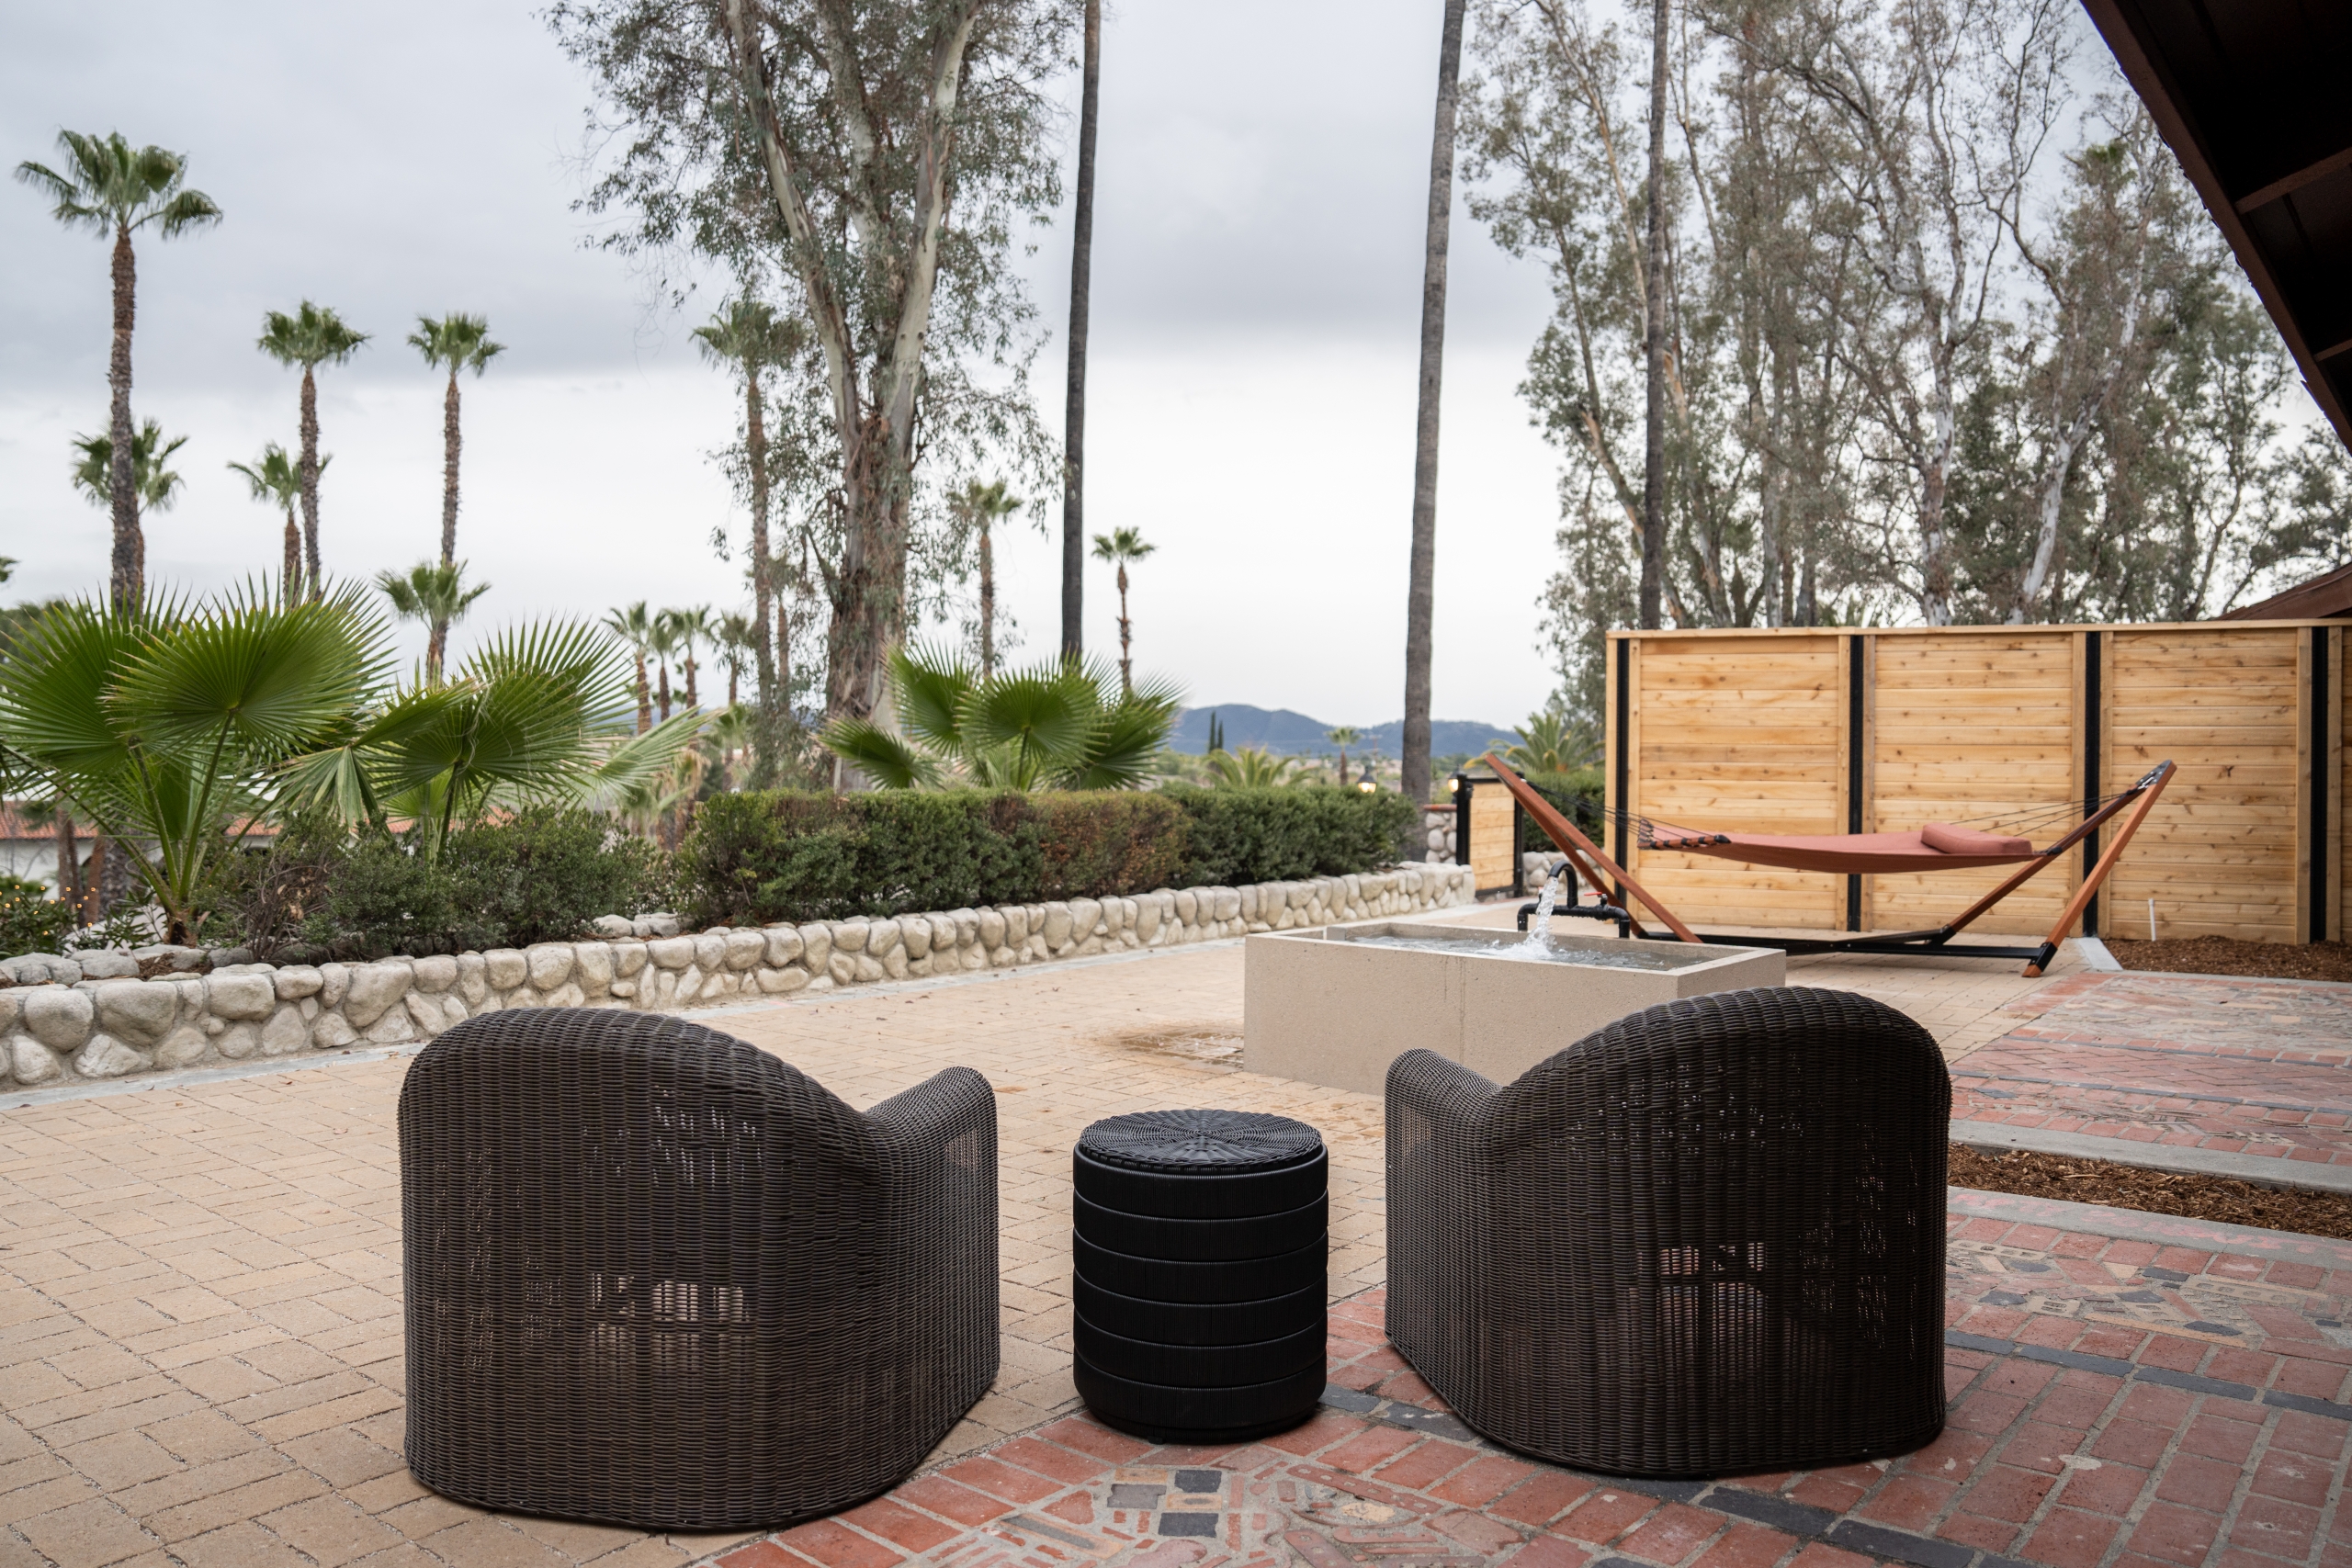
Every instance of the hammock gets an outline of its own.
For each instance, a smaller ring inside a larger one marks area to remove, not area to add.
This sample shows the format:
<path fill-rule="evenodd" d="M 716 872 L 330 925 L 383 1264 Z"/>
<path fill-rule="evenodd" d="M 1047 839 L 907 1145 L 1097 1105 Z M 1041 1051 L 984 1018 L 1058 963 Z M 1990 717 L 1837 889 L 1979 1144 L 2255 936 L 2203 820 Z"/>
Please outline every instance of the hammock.
<path fill-rule="evenodd" d="M 1776 868 L 1851 875 L 1982 868 L 2023 863 L 2027 866 L 1952 919 L 1931 931 L 1830 940 L 1735 937 L 1728 942 L 1780 946 L 1790 952 L 1909 953 L 1935 948 L 1955 955 L 2028 958 L 2026 975 L 2038 976 L 2103 882 L 2176 769 L 2167 760 L 2121 792 L 2076 806 L 2069 802 L 1984 819 L 2030 829 L 2081 815 L 2081 821 L 2040 851 L 2029 838 L 1985 831 L 1964 823 L 1928 823 L 1915 831 L 1835 835 L 1775 835 L 1708 831 L 1618 813 L 1617 819 L 1645 850 L 1701 854 Z M 2095 840 L 2101 826 L 2136 802 L 2137 806 L 2106 851 L 2097 858 L 2048 939 L 2037 949 L 1997 947 L 1947 948 L 1950 939 L 2077 844 Z M 1555 912 L 1585 913 L 1617 919 L 1623 934 L 1646 934 L 1626 911 L 1637 899 L 1683 942 L 1703 941 L 1498 759 L 1489 754 L 1485 761 L 1597 893 L 1608 883 L 1615 884 L 1617 901 Z"/>

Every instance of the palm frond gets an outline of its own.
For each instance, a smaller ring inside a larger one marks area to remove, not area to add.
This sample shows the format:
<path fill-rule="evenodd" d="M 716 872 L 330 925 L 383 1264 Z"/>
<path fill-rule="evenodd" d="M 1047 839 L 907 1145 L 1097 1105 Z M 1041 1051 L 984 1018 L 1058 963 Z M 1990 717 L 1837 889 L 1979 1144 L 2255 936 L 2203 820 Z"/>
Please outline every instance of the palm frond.
<path fill-rule="evenodd" d="M 942 773 L 938 762 L 907 745 L 903 740 L 865 720 L 842 719 L 826 727 L 819 735 L 820 744 L 887 788 L 937 787 Z"/>
<path fill-rule="evenodd" d="M 894 705 L 903 728 L 921 742 L 951 752 L 961 747 L 959 711 L 975 685 L 974 673 L 958 656 L 944 648 L 900 649 L 893 651 L 887 661 L 894 693 Z"/>

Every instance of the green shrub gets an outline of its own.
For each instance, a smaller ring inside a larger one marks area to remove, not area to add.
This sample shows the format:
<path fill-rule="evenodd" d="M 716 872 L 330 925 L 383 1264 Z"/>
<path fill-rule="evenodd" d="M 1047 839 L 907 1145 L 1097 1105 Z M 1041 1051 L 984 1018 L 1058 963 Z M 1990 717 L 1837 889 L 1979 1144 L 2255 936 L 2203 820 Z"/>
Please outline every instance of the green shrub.
<path fill-rule="evenodd" d="M 49 897 L 42 885 L 0 874 L 0 958 L 37 953 L 59 953 L 63 939 L 75 929 L 74 912 L 69 904 Z"/>
<path fill-rule="evenodd" d="M 1601 768 L 1590 767 L 1566 772 L 1533 773 L 1524 775 L 1526 782 L 1583 832 L 1605 850 L 1609 847 L 1603 841 L 1604 781 Z M 1532 817 L 1521 816 L 1519 844 L 1521 851 L 1551 852 L 1556 847 Z"/>
<path fill-rule="evenodd" d="M 677 875 L 686 917 L 697 923 L 752 924 L 1134 894 L 1169 886 L 1249 882 L 1365 871 L 1389 863 L 1418 814 L 1400 795 L 1322 787 L 1210 790 L 1175 785 L 1159 792 L 1095 791 L 1065 793 L 879 790 L 846 797 L 809 792 L 741 792 L 704 801 L 677 856 Z"/>
<path fill-rule="evenodd" d="M 1256 788 L 1171 785 L 1161 792 L 1182 807 L 1191 825 L 1179 886 L 1223 886 L 1366 872 L 1396 861 L 1400 845 L 1419 822 L 1419 810 L 1400 794 L 1318 785 Z"/>
<path fill-rule="evenodd" d="M 600 914 L 634 915 L 669 901 L 667 863 L 659 848 L 618 832 L 608 819 L 586 810 L 535 807 L 502 821 L 451 832 L 437 862 L 426 859 L 411 838 L 371 829 L 351 839 L 334 823 L 311 815 L 290 821 L 268 848 L 225 858 L 213 887 L 207 935 L 245 945 L 264 958 L 298 947 L 315 956 L 351 959 L 474 951 L 586 937 Z"/>

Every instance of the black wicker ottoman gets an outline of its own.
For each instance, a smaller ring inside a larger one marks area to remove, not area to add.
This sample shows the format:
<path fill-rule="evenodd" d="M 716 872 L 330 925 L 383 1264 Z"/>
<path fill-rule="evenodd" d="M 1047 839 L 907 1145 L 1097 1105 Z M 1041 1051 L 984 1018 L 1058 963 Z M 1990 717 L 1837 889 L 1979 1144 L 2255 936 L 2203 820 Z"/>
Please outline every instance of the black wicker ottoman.
<path fill-rule="evenodd" d="M 1325 1384 L 1328 1158 L 1318 1132 L 1303 1122 L 1270 1115 L 1206 1109 L 1136 1113 L 1098 1122 L 1085 1130 L 1074 1152 L 1075 1382 L 1094 1416 L 1114 1428 L 1162 1442 L 1238 1441 L 1286 1429 L 1312 1415 Z"/>

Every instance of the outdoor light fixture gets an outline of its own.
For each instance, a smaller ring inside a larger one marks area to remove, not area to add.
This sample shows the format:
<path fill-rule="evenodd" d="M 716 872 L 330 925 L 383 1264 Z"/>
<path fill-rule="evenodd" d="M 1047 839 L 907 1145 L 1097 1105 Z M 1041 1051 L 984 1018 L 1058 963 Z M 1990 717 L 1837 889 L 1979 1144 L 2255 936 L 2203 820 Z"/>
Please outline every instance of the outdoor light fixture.
<path fill-rule="evenodd" d="M 1376 792 L 1378 785 L 1368 771 L 1361 776 L 1356 786 L 1363 793 L 1369 794 Z"/>
<path fill-rule="evenodd" d="M 1446 778 L 1446 787 L 1449 795 L 1457 794 L 1466 780 L 1466 771 L 1458 769 Z"/>

